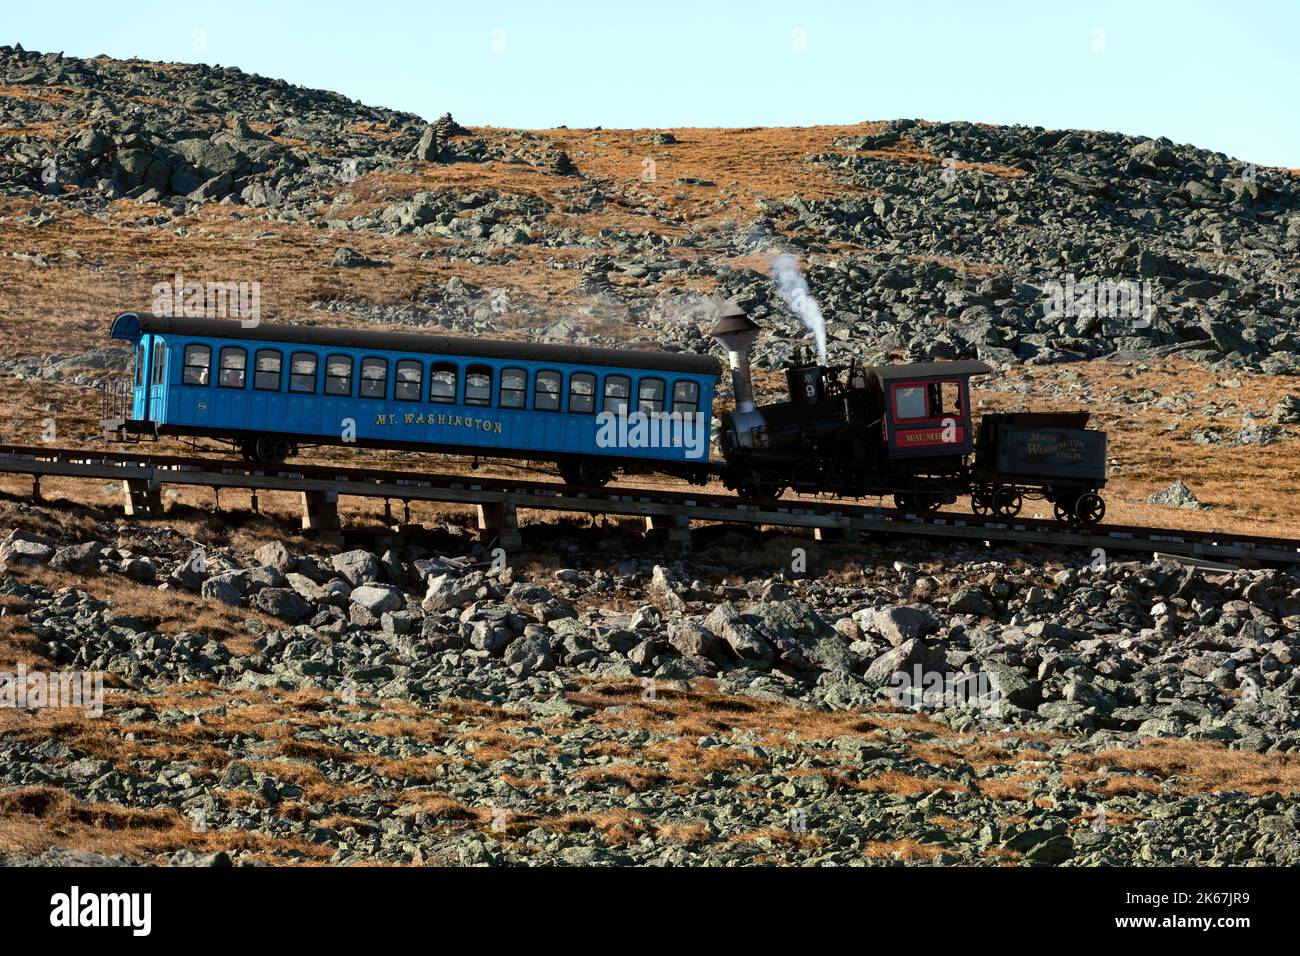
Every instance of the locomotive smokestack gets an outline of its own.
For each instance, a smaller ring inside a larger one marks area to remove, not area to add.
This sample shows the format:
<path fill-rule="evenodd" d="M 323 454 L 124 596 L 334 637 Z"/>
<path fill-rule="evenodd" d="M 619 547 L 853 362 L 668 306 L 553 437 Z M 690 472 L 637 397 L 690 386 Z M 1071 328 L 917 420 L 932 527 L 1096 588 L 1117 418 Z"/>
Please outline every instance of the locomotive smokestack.
<path fill-rule="evenodd" d="M 749 351 L 761 333 L 760 328 L 749 319 L 744 309 L 734 302 L 728 302 L 710 335 L 722 344 L 728 353 L 728 360 L 731 370 L 736 409 L 738 413 L 750 413 L 755 409 L 749 357 Z"/>

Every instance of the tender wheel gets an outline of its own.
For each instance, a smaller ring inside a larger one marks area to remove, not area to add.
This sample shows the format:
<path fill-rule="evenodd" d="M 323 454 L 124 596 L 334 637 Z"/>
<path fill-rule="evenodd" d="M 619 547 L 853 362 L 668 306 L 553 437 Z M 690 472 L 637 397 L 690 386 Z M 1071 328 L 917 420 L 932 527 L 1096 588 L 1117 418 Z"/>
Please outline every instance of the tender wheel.
<path fill-rule="evenodd" d="M 1106 509 L 1104 500 L 1094 492 L 1088 492 L 1080 496 L 1075 506 L 1074 517 L 1080 526 L 1093 526 L 1099 523 L 1103 519 Z"/>
<path fill-rule="evenodd" d="M 1057 500 L 1054 504 L 1054 516 L 1057 521 L 1064 524 L 1073 524 L 1076 519 L 1076 510 L 1078 499 L 1069 497 Z"/>
<path fill-rule="evenodd" d="M 257 437 L 253 447 L 254 451 L 254 460 L 261 463 L 275 465 L 282 463 L 290 454 L 291 447 L 289 441 L 283 436 L 271 434 L 264 434 Z"/>
<path fill-rule="evenodd" d="M 904 511 L 908 511 L 917 510 L 917 504 L 913 496 L 907 493 L 896 493 L 891 496 L 896 509 Z"/>
<path fill-rule="evenodd" d="M 1023 496 L 1013 488 L 1001 487 L 995 492 L 992 502 L 992 509 L 995 514 L 1001 517 L 1012 518 L 1019 514 L 1023 505 Z"/>
<path fill-rule="evenodd" d="M 982 516 L 989 515 L 992 511 L 992 497 L 982 492 L 976 492 L 971 494 L 971 509 L 972 513 Z"/>

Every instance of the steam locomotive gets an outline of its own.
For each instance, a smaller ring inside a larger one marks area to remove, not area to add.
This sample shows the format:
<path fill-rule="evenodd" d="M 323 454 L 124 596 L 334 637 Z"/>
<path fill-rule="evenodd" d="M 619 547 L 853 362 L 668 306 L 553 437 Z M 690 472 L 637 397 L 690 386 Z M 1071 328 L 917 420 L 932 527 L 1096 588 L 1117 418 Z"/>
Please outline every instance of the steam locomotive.
<path fill-rule="evenodd" d="M 952 361 L 834 369 L 801 361 L 786 370 L 788 400 L 761 406 L 755 405 L 748 355 L 761 330 L 734 303 L 725 310 L 712 334 L 727 349 L 736 407 L 721 420 L 722 476 L 728 487 L 747 497 L 777 498 L 788 489 L 847 497 L 891 496 L 897 508 L 928 514 L 969 494 L 973 512 L 1010 518 L 1020 514 L 1025 498 L 1038 497 L 1051 502 L 1058 521 L 1082 526 L 1095 525 L 1105 516 L 1105 504 L 1099 493 L 1106 481 L 1106 433 L 1087 429 L 1088 412 L 986 414 L 975 428 L 970 408 L 970 378 L 993 370 L 980 361 Z"/>
<path fill-rule="evenodd" d="M 897 507 L 926 514 L 968 495 L 974 512 L 1010 517 L 1018 514 L 1026 497 L 1039 496 L 1053 503 L 1058 520 L 1079 525 L 1097 524 L 1106 512 L 1099 491 L 1105 485 L 1106 435 L 1086 428 L 1088 414 L 986 414 L 975 428 L 970 409 L 970 378 L 993 370 L 980 361 L 960 361 L 833 369 L 802 361 L 787 369 L 788 400 L 760 406 L 754 400 L 749 353 L 761 331 L 737 304 L 729 304 L 711 333 L 728 352 L 735 405 L 720 420 L 721 461 L 710 461 L 709 438 L 720 365 L 713 356 L 364 330 L 261 324 L 128 312 L 115 319 L 111 337 L 132 343 L 136 364 L 128 401 L 101 424 L 126 441 L 169 434 L 229 441 L 250 462 L 275 466 L 307 444 L 340 444 L 548 462 L 572 485 L 601 486 L 617 474 L 666 473 L 700 485 L 717 478 L 743 497 L 774 500 L 788 490 L 850 497 L 891 496 Z"/>

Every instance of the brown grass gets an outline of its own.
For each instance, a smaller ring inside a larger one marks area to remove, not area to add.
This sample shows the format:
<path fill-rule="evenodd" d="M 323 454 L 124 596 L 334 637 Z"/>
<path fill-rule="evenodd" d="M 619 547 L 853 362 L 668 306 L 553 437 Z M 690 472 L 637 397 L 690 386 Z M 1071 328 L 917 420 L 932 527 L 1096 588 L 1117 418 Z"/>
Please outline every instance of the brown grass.
<path fill-rule="evenodd" d="M 925 844 L 909 839 L 886 841 L 873 841 L 865 843 L 864 852 L 867 857 L 875 859 L 893 859 L 905 862 L 914 862 L 932 859 L 940 854 L 943 848 L 937 845 Z"/>
<path fill-rule="evenodd" d="M 740 833 L 732 837 L 730 842 L 742 843 L 766 841 L 781 847 L 805 849 L 814 849 L 826 844 L 825 838 L 811 833 L 804 833 L 773 827 L 765 827 Z"/>
<path fill-rule="evenodd" d="M 1184 794 L 1211 792 L 1237 791 L 1256 796 L 1273 793 L 1289 796 L 1300 793 L 1300 758 L 1292 754 L 1262 753 L 1246 750 L 1231 750 L 1219 742 L 1160 738 L 1144 740 L 1143 746 L 1132 749 L 1113 749 L 1090 754 L 1074 754 L 1062 761 L 1066 766 L 1080 771 L 1093 771 L 1102 766 L 1113 765 L 1135 772 L 1150 774 L 1162 780 L 1176 792 Z"/>
<path fill-rule="evenodd" d="M 201 852 L 252 850 L 251 860 L 285 862 L 285 854 L 304 861 L 329 859 L 331 850 L 297 838 L 289 839 L 219 831 L 193 832 L 193 822 L 173 810 L 144 810 L 101 803 L 87 803 L 62 790 L 44 786 L 21 788 L 0 793 L 0 854 L 35 855 L 58 844 L 92 852 L 151 860 L 186 848 Z"/>

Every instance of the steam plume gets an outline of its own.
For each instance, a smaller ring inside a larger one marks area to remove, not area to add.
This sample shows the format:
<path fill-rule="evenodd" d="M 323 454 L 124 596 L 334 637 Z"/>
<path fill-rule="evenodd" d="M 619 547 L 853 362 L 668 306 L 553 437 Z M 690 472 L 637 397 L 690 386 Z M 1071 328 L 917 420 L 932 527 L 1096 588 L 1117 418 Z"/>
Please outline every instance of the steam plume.
<path fill-rule="evenodd" d="M 787 253 L 776 257 L 770 271 L 777 284 L 780 295 L 790 309 L 798 315 L 814 338 L 817 346 L 819 364 L 826 364 L 826 324 L 818 305 L 811 295 L 808 284 L 799 271 L 796 256 Z"/>

